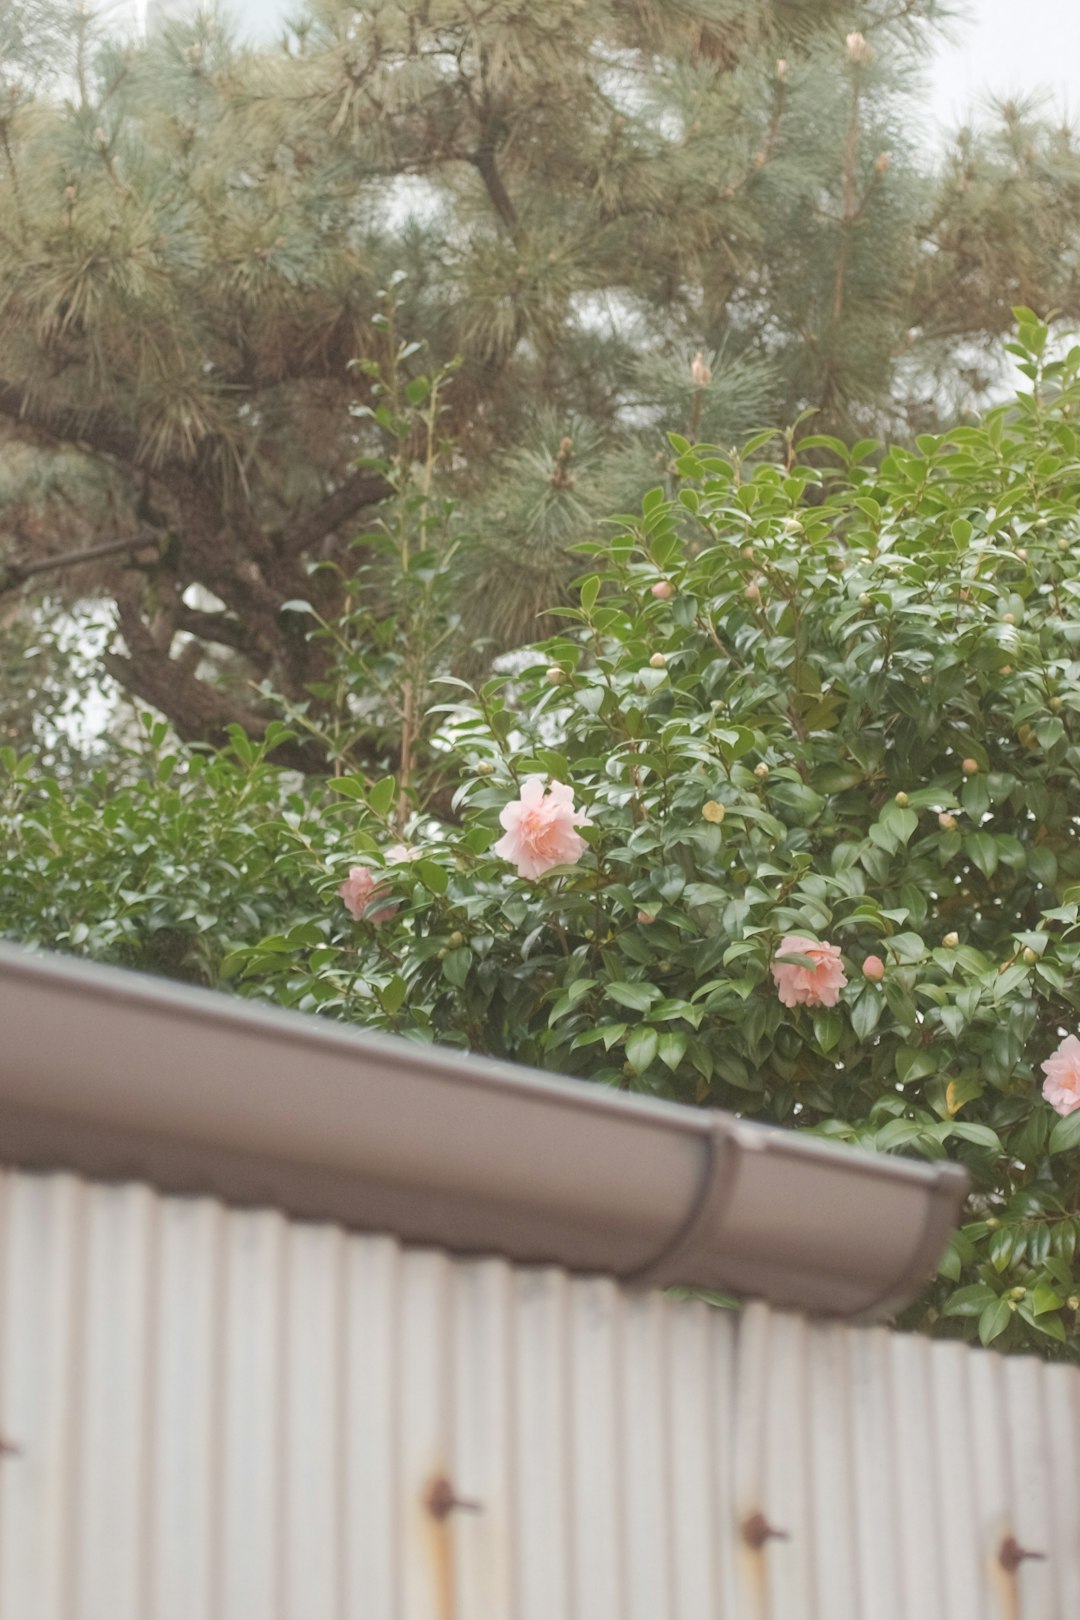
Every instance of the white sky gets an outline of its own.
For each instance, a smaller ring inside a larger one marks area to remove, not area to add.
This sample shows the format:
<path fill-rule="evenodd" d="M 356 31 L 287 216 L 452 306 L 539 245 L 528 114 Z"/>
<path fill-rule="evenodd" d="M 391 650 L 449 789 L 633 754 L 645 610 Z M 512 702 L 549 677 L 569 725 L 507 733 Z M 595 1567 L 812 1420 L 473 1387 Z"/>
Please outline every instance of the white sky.
<path fill-rule="evenodd" d="M 1041 90 L 1049 91 L 1059 112 L 1080 115 L 1080 0 L 956 0 L 956 9 L 966 11 L 966 21 L 959 20 L 950 27 L 957 43 L 940 47 L 930 70 L 931 113 L 940 124 L 953 127 L 969 118 L 988 94 L 1019 96 Z M 272 4 L 274 0 L 245 0 L 249 6 Z"/>

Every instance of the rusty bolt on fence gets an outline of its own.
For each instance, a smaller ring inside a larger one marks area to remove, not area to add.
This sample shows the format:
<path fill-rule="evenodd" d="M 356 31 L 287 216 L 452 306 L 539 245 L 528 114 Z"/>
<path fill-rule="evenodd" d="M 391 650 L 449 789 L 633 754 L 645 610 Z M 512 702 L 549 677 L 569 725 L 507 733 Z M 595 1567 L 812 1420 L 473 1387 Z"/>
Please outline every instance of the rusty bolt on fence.
<path fill-rule="evenodd" d="M 436 1476 L 425 1489 L 423 1501 L 427 1512 L 438 1522 L 443 1522 L 453 1511 L 478 1512 L 482 1511 L 482 1504 L 476 1501 L 460 1498 L 450 1480 L 443 1476 Z"/>
<path fill-rule="evenodd" d="M 1022 1548 L 1016 1538 L 1010 1534 L 1003 1539 L 998 1550 L 998 1561 L 1003 1570 L 1010 1574 L 1014 1574 L 1022 1562 L 1029 1560 L 1045 1560 L 1046 1553 Z"/>
<path fill-rule="evenodd" d="M 740 1533 L 744 1543 L 754 1551 L 760 1551 L 769 1540 L 790 1540 L 788 1532 L 772 1526 L 762 1512 L 756 1511 L 745 1518 L 740 1526 Z"/>

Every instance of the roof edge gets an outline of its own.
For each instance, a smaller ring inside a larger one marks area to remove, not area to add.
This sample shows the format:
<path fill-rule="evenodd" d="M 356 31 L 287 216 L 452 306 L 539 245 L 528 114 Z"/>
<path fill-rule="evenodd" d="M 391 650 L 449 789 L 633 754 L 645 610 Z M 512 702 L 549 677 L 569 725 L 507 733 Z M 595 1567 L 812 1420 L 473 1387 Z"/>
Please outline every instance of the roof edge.
<path fill-rule="evenodd" d="M 881 1316 L 917 1293 L 945 1244 L 968 1182 L 957 1165 L 881 1157 L 708 1111 L 618 1094 L 577 1081 L 376 1034 L 122 970 L 0 945 L 0 1160 L 30 1168 L 71 1170 L 100 1178 L 145 1180 L 163 1190 L 215 1196 L 230 1204 L 272 1204 L 292 1215 L 387 1232 L 461 1253 L 499 1253 L 517 1262 L 557 1264 L 648 1286 L 684 1285 L 756 1295 L 776 1304 L 843 1316 Z"/>

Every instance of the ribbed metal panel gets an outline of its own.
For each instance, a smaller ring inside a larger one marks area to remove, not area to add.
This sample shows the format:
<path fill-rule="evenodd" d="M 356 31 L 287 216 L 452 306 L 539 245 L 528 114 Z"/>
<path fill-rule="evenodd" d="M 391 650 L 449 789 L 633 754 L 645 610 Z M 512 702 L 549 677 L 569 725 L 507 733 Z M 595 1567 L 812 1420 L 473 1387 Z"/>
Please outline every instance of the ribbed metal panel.
<path fill-rule="evenodd" d="M 19 1450 L 0 1459 L 0 1620 L 996 1620 L 1075 1620 L 1080 1613 L 1080 1376 L 1075 1371 L 872 1330 L 849 1329 L 751 1306 L 739 1314 L 622 1290 L 610 1281 L 403 1249 L 394 1241 L 124 1186 L 12 1172 L 0 1174 L 0 1434 Z M 1010 1536 L 1013 1548 L 1043 1557 L 1000 1558 Z"/>

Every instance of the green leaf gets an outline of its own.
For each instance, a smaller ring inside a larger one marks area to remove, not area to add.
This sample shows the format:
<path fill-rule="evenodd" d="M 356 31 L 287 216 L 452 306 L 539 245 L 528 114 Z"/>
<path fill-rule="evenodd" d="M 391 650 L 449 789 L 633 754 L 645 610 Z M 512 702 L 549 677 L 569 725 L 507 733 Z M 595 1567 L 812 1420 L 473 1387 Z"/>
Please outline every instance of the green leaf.
<path fill-rule="evenodd" d="M 998 850 L 994 839 L 988 834 L 979 832 L 968 835 L 963 841 L 963 849 L 965 854 L 980 871 L 989 879 L 998 868 Z"/>
<path fill-rule="evenodd" d="M 918 827 L 918 816 L 914 810 L 890 802 L 882 809 L 879 820 L 891 836 L 901 843 L 907 843 Z"/>
<path fill-rule="evenodd" d="M 978 1330 L 980 1342 L 987 1347 L 1008 1327 L 1012 1314 L 1009 1308 L 1009 1302 L 1004 1298 L 996 1298 L 992 1304 L 988 1304 L 980 1314 Z"/>
<path fill-rule="evenodd" d="M 949 1127 L 948 1135 L 971 1143 L 999 1155 L 1003 1151 L 1001 1142 L 996 1132 L 984 1125 L 965 1121 L 953 1121 Z"/>
<path fill-rule="evenodd" d="M 640 1074 L 649 1068 L 657 1054 L 659 1042 L 658 1032 L 652 1027 L 645 1025 L 638 1025 L 630 1031 L 626 1038 L 625 1045 L 627 1060 L 635 1072 Z"/>
<path fill-rule="evenodd" d="M 368 790 L 368 802 L 373 812 L 380 817 L 385 817 L 389 810 L 394 797 L 396 783 L 394 776 L 385 776 Z"/>
<path fill-rule="evenodd" d="M 605 985 L 605 994 L 619 1004 L 636 1011 L 646 1011 L 661 993 L 652 985 L 638 982 L 622 981 L 614 981 Z"/>
<path fill-rule="evenodd" d="M 813 1014 L 813 1022 L 815 1037 L 821 1051 L 826 1054 L 837 1045 L 843 1033 L 843 1021 L 838 1013 L 830 1009 L 816 1009 Z"/>
<path fill-rule="evenodd" d="M 872 986 L 863 990 L 851 1011 L 851 1022 L 853 1031 L 860 1039 L 865 1040 L 872 1034 L 878 1023 L 885 1003 L 881 994 Z"/>
<path fill-rule="evenodd" d="M 668 1069 L 673 1071 L 677 1069 L 682 1060 L 686 1050 L 688 1038 L 686 1034 L 680 1031 L 668 1031 L 659 1036 L 658 1054 L 661 1061 Z"/>
<path fill-rule="evenodd" d="M 379 993 L 379 998 L 383 1008 L 389 1017 L 393 1017 L 399 1010 L 405 1000 L 407 992 L 406 980 L 400 975 L 395 975 Z"/>
<path fill-rule="evenodd" d="M 986 1283 L 979 1283 L 961 1288 L 953 1293 L 943 1308 L 942 1314 L 946 1316 L 979 1316 L 988 1305 L 997 1301 L 998 1296 Z"/>
<path fill-rule="evenodd" d="M 461 947 L 448 951 L 442 965 L 443 975 L 449 983 L 459 988 L 464 986 L 474 959 L 472 951 L 467 947 Z"/>
<path fill-rule="evenodd" d="M 445 869 L 433 861 L 426 859 L 422 859 L 415 864 L 416 873 L 420 880 L 429 891 L 437 895 L 443 895 L 447 892 L 448 882 L 448 877 Z"/>
<path fill-rule="evenodd" d="M 1057 1121 L 1050 1134 L 1049 1149 L 1051 1154 L 1074 1152 L 1080 1144 L 1080 1108 Z"/>

